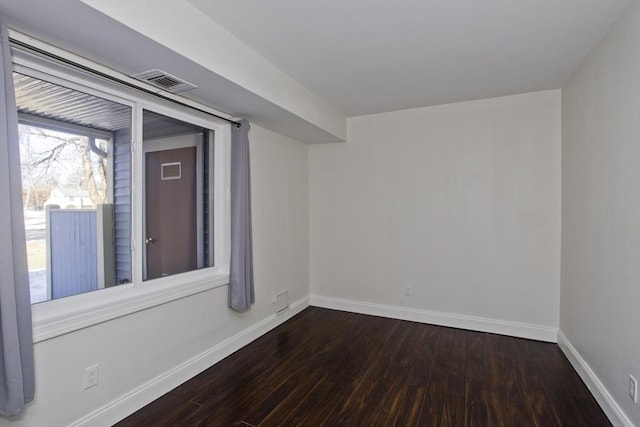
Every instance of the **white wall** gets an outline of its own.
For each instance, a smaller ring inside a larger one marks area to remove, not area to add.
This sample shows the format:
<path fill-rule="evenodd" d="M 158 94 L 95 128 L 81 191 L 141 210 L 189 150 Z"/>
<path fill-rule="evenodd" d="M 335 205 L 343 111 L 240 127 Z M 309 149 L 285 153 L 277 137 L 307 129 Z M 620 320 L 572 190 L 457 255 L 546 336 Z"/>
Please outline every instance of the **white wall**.
<path fill-rule="evenodd" d="M 560 255 L 560 92 L 556 90 L 350 118 L 348 122 L 348 143 L 309 146 L 310 165 L 311 286 L 312 304 L 317 296 L 479 317 L 549 327 L 554 338 L 558 323 Z M 404 285 L 412 285 L 412 296 L 403 296 Z"/>
<path fill-rule="evenodd" d="M 580 357 L 631 421 L 640 425 L 640 408 L 628 398 L 628 377 L 630 373 L 640 380 L 640 2 L 634 2 L 607 36 L 588 57 L 562 91 L 562 273 L 560 330 Z"/>
<path fill-rule="evenodd" d="M 274 313 L 270 300 L 271 292 L 289 289 L 291 302 L 308 297 L 308 173 L 307 146 L 253 125 L 250 134 L 251 145 L 256 303 L 247 314 L 238 314 L 227 308 L 227 286 L 219 288 L 136 313 L 36 344 L 35 349 L 36 379 L 36 399 L 19 417 L 11 421 L 0 417 L 0 424 L 10 426 L 64 426 L 102 407 L 214 347 L 235 334 L 255 325 Z M 100 383 L 94 389 L 82 390 L 84 368 L 95 363 L 100 363 Z"/>

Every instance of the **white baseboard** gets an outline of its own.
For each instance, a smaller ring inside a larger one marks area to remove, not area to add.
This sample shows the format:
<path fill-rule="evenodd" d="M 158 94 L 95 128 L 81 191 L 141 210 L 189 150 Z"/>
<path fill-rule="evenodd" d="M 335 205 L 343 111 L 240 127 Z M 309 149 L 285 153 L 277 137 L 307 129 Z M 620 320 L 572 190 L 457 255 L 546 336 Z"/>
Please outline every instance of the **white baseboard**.
<path fill-rule="evenodd" d="M 573 346 L 563 333 L 559 330 L 558 335 L 558 344 L 559 346 L 605 413 L 614 426 L 625 427 L 634 427 L 633 423 L 626 415 L 609 392 L 579 353 Z"/>
<path fill-rule="evenodd" d="M 370 303 L 344 299 L 340 299 L 311 295 L 309 305 L 357 313 L 437 325 L 498 334 L 549 342 L 557 342 L 558 328 L 479 317 L 410 308 Z"/>
<path fill-rule="evenodd" d="M 112 425 L 145 406 L 218 362 L 283 323 L 309 306 L 309 297 L 305 297 L 290 305 L 290 309 L 277 316 L 274 314 L 216 345 L 189 360 L 162 374 L 93 412 L 75 421 L 69 426 L 78 427 L 103 426 Z"/>

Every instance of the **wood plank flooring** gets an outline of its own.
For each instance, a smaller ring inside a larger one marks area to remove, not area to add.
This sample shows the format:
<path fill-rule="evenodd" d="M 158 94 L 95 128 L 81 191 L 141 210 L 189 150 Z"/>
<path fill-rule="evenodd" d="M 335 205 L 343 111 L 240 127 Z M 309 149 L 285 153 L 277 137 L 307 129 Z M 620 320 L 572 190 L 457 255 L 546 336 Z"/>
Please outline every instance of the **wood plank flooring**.
<path fill-rule="evenodd" d="M 287 322 L 120 422 L 118 426 L 426 426 L 610 426 L 609 421 L 558 347 L 554 344 L 310 307 Z"/>

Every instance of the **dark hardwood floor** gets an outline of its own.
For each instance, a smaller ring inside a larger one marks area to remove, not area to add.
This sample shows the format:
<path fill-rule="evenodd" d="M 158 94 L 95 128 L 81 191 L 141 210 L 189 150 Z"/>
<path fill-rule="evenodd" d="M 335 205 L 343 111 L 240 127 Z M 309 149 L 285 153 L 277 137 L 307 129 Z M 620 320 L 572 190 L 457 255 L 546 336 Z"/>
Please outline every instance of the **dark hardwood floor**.
<path fill-rule="evenodd" d="M 557 345 L 485 333 L 475 332 L 310 307 L 292 319 L 120 422 L 118 426 L 377 426 L 606 426 L 611 424 Z"/>

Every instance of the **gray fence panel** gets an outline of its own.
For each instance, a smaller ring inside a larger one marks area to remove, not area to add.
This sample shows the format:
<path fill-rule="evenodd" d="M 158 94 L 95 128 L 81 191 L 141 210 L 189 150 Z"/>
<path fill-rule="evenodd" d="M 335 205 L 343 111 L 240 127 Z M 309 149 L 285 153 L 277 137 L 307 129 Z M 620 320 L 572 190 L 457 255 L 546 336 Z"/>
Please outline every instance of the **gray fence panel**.
<path fill-rule="evenodd" d="M 98 289 L 97 264 L 96 215 L 95 210 L 51 210 L 49 224 L 50 241 L 49 239 L 51 286 L 52 298 L 55 299 L 86 292 Z"/>

